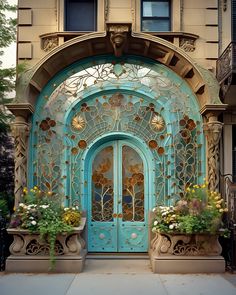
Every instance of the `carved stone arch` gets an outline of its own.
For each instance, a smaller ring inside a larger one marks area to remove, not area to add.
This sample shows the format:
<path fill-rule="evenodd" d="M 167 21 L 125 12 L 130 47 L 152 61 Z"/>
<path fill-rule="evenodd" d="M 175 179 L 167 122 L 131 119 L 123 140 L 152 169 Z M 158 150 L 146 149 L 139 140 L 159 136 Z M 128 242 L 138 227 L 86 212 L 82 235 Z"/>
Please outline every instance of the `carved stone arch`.
<path fill-rule="evenodd" d="M 63 69 L 73 63 L 88 57 L 107 54 L 113 54 L 117 56 L 126 55 L 133 55 L 147 57 L 163 64 L 174 71 L 187 82 L 198 100 L 201 109 L 206 105 L 217 104 L 221 105 L 218 94 L 212 96 L 212 84 L 215 80 L 213 76 L 207 71 L 201 68 L 181 49 L 169 42 L 163 39 L 143 33 L 130 32 L 130 24 L 122 24 L 118 25 L 110 24 L 108 28 L 107 32 L 97 32 L 77 37 L 70 40 L 50 51 L 34 68 L 22 75 L 18 82 L 16 102 L 28 102 L 33 106 L 35 105 L 38 95 L 51 78 Z"/>
<path fill-rule="evenodd" d="M 225 109 L 226 105 L 222 104 L 219 98 L 219 87 L 215 78 L 210 72 L 200 67 L 182 50 L 171 43 L 157 37 L 142 33 L 131 32 L 130 24 L 125 24 L 119 25 L 109 24 L 106 32 L 97 32 L 77 37 L 53 49 L 43 58 L 31 70 L 27 71 L 18 79 L 16 97 L 14 103 L 8 107 L 16 116 L 27 123 L 29 114 L 33 113 L 39 96 L 42 91 L 51 80 L 64 69 L 78 61 L 82 61 L 86 58 L 90 57 L 108 55 L 123 56 L 137 56 L 151 59 L 161 64 L 170 69 L 189 85 L 190 89 L 197 99 L 199 107 L 199 112 L 204 115 L 210 112 L 217 113 Z M 17 140 L 17 133 L 16 136 L 16 151 L 24 156 L 21 160 L 16 154 L 16 163 L 20 162 L 16 173 L 17 203 L 19 202 L 21 191 L 26 183 L 27 175 L 27 143 L 28 139 L 27 135 L 28 129 L 24 130 L 25 135 L 21 137 L 21 142 Z M 218 167 L 218 149 L 212 145 L 218 145 L 218 140 L 209 145 L 215 151 L 213 155 L 209 154 L 208 159 L 209 166 L 212 158 L 216 168 L 212 173 L 213 179 L 217 179 Z M 217 186 L 218 181 L 212 181 L 212 188 Z"/>

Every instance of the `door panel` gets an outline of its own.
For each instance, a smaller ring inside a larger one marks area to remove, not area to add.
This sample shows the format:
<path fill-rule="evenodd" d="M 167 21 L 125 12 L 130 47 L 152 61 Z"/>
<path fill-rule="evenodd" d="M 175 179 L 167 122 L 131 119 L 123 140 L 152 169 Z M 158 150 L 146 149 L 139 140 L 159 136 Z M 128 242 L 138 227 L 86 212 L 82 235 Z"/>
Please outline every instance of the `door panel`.
<path fill-rule="evenodd" d="M 91 198 L 88 213 L 88 251 L 97 252 L 147 252 L 147 235 L 148 233 L 146 224 L 147 216 L 147 201 L 145 198 L 145 187 L 144 183 L 145 179 L 144 166 L 143 160 L 138 151 L 130 144 L 122 140 L 111 142 L 99 148 L 92 159 L 90 185 Z"/>

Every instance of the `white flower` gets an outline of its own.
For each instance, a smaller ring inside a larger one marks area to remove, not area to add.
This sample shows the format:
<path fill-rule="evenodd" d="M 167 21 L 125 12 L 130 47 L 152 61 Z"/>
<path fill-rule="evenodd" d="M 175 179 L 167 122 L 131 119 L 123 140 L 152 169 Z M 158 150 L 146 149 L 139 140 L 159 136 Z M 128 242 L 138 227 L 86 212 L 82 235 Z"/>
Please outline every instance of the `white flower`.
<path fill-rule="evenodd" d="M 169 227 L 169 229 L 172 229 L 170 230 L 174 229 L 174 224 L 170 224 Z"/>
<path fill-rule="evenodd" d="M 158 223 L 158 221 L 154 221 L 154 225 L 155 227 Z"/>
<path fill-rule="evenodd" d="M 155 207 L 151 210 L 154 212 L 156 212 L 156 207 Z"/>
<path fill-rule="evenodd" d="M 70 209 L 67 207 L 63 209 L 65 210 L 63 211 L 68 211 Z"/>
<path fill-rule="evenodd" d="M 19 207 L 24 207 L 26 205 L 23 203 L 19 203 Z"/>
<path fill-rule="evenodd" d="M 31 222 L 32 225 L 36 225 L 38 223 L 34 220 L 32 221 Z"/>

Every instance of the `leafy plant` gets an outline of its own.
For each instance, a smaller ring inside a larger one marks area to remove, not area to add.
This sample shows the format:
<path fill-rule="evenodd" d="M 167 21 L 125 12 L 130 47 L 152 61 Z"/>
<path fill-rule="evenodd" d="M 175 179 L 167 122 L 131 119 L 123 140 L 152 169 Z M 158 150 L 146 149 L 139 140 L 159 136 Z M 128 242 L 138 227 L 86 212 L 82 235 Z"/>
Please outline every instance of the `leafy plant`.
<path fill-rule="evenodd" d="M 152 226 L 152 232 L 175 233 L 184 233 L 188 234 L 201 233 L 206 233 L 213 234 L 217 233 L 222 225 L 222 217 L 223 213 L 228 211 L 223 200 L 218 192 L 210 191 L 207 187 L 208 183 L 207 182 L 201 185 L 194 185 L 187 188 L 185 196 L 182 199 L 178 200 L 174 206 L 160 206 L 153 209 L 155 215 Z"/>
<path fill-rule="evenodd" d="M 49 251 L 51 266 L 52 269 L 55 265 L 55 246 L 57 235 L 63 233 L 70 233 L 73 229 L 74 226 L 78 226 L 81 219 L 81 215 L 78 207 L 63 207 L 60 198 L 58 198 L 50 191 L 46 193 L 40 191 L 38 187 L 35 187 L 28 191 L 27 187 L 23 190 L 24 194 L 24 202 L 19 204 L 19 208 L 14 213 L 11 220 L 10 227 L 17 228 L 27 229 L 32 233 L 39 233 L 41 238 L 46 241 L 49 245 Z"/>

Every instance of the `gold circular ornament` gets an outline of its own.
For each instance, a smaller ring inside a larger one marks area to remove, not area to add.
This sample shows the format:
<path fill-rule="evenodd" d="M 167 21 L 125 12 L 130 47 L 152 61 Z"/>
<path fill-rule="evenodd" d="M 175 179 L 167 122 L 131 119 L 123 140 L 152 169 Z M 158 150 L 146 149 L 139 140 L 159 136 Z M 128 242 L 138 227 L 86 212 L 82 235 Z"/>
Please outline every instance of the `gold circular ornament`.
<path fill-rule="evenodd" d="M 163 118 L 159 115 L 154 115 L 151 121 L 151 125 L 154 131 L 162 131 L 165 127 L 165 122 Z"/>
<path fill-rule="evenodd" d="M 77 116 L 74 116 L 71 122 L 71 125 L 74 130 L 81 131 L 85 128 L 85 122 L 84 118 L 80 115 L 75 115 Z"/>

